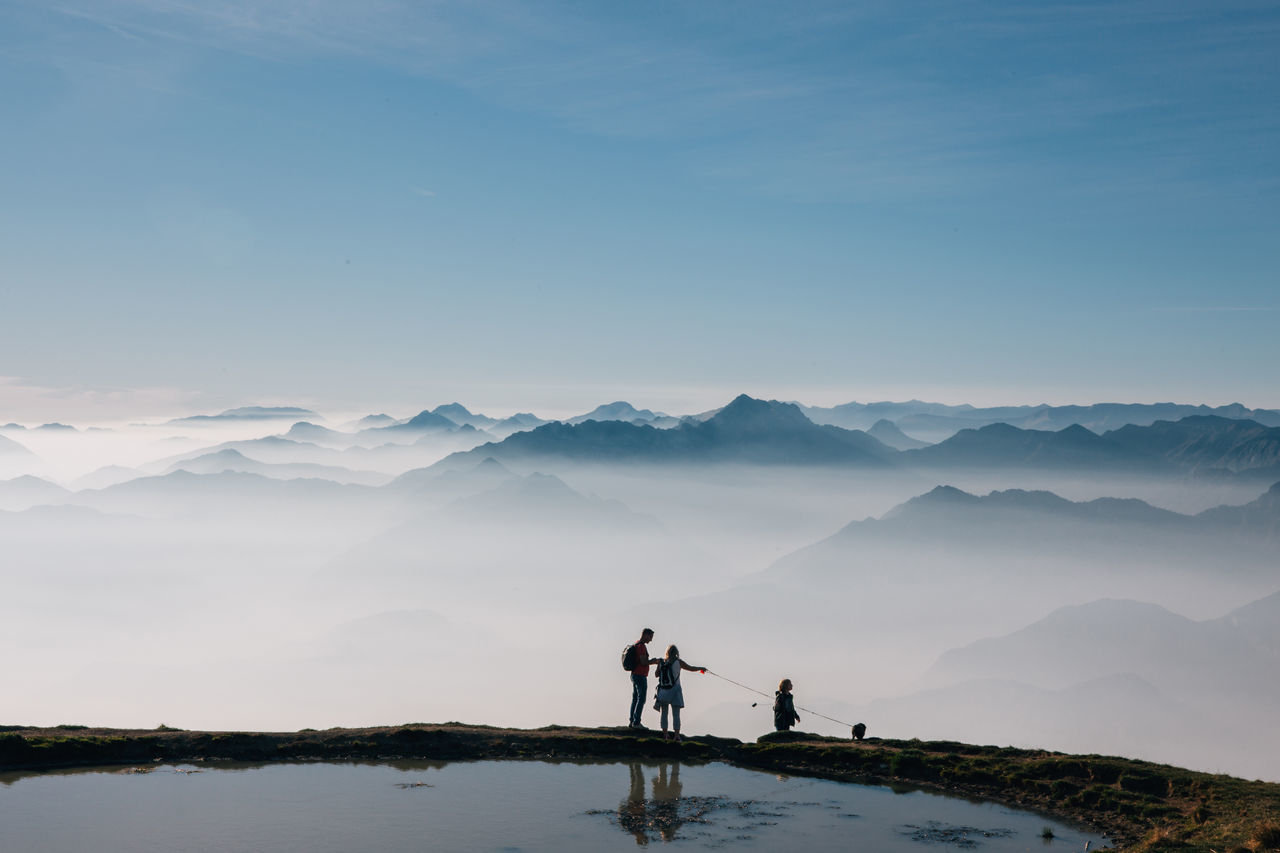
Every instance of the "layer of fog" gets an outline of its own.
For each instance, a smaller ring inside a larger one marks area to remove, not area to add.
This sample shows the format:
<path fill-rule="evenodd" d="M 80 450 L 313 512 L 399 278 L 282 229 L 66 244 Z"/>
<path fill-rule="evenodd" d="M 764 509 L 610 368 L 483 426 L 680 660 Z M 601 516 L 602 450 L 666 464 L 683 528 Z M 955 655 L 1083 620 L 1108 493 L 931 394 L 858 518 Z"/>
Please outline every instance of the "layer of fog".
<path fill-rule="evenodd" d="M 382 442 L 256 442 L 291 425 L 254 423 L 206 427 L 116 427 L 110 432 L 28 432 L 17 437 L 38 459 L 9 463 L 9 474 L 44 476 L 62 491 L 11 479 L 0 487 L 5 596 L 0 597 L 0 641 L 10 653 L 10 684 L 0 712 L 5 723 L 276 729 L 454 720 L 502 725 L 623 724 L 631 687 L 617 660 L 644 625 L 655 628 L 654 653 L 676 642 L 686 659 L 716 674 L 686 676 L 685 730 L 748 738 L 772 729 L 769 702 L 780 677 L 794 680 L 799 705 L 845 722 L 865 721 L 872 735 L 953 739 L 1123 754 L 1275 779 L 1280 738 L 1265 721 L 1277 711 L 1275 657 L 1259 657 L 1258 691 L 1222 702 L 1169 693 L 1185 649 L 1151 661 L 1152 673 L 1090 672 L 1077 680 L 1058 678 L 1052 661 L 1032 680 L 1023 671 L 944 678 L 935 666 L 948 652 L 1034 625 L 1062 607 L 1113 598 L 1148 602 L 1195 621 L 1211 620 L 1280 590 L 1275 543 L 1118 529 L 1106 535 L 1068 526 L 1060 539 L 1026 541 L 1025 529 L 1001 528 L 972 540 L 918 530 L 902 538 L 830 536 L 946 483 L 976 494 L 1009 487 L 1048 490 L 1074 501 L 1131 496 L 1183 514 L 1255 500 L 1265 488 L 1244 483 L 1020 471 L 881 472 L 769 466 L 649 467 L 475 465 L 464 471 L 420 470 L 481 436 L 405 436 Z M 1233 737 L 1193 743 L 1182 727 L 1208 721 Z M 847 735 L 843 725 L 802 711 L 801 729 Z M 305 465 L 325 466 L 332 477 L 296 476 Z"/>

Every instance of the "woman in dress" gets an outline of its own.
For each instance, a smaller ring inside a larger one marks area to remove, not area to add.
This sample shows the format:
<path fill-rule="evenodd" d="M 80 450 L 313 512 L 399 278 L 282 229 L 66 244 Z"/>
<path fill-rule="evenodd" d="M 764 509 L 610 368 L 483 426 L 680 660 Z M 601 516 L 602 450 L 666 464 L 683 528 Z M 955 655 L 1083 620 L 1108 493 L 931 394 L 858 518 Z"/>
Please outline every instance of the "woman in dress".
<path fill-rule="evenodd" d="M 683 693 L 680 681 L 681 671 L 696 671 L 705 674 L 706 668 L 691 665 L 680 659 L 678 647 L 672 643 L 667 649 L 664 657 L 658 664 L 658 685 L 656 695 L 655 708 L 661 712 L 660 723 L 664 739 L 668 739 L 668 708 L 671 712 L 673 733 L 670 737 L 676 741 L 680 741 L 680 709 L 684 707 Z"/>

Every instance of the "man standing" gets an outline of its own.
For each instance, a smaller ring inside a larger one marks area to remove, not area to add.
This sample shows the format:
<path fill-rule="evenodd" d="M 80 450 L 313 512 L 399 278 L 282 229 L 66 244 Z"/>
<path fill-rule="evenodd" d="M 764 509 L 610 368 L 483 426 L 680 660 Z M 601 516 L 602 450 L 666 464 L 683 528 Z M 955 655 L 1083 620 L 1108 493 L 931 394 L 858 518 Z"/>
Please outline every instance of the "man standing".
<path fill-rule="evenodd" d="M 633 729 L 646 729 L 640 724 L 641 716 L 647 693 L 647 679 L 651 665 L 660 662 L 655 658 L 650 658 L 647 648 L 647 643 L 653 639 L 654 633 L 652 629 L 644 628 L 639 639 L 634 645 L 635 657 L 635 664 L 631 671 L 631 679 L 633 687 L 633 694 L 630 709 L 630 716 L 629 727 Z"/>

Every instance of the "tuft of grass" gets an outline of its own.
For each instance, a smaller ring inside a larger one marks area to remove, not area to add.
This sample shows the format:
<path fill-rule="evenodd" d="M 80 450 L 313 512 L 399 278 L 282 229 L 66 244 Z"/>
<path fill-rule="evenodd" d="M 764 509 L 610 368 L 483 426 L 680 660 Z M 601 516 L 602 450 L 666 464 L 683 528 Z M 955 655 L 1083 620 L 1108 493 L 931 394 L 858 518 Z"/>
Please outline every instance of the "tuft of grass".
<path fill-rule="evenodd" d="M 1172 830 L 1167 827 L 1155 827 L 1133 849 L 1142 853 L 1156 853 L 1160 851 L 1167 851 L 1185 849 L 1185 845 L 1175 835 Z"/>
<path fill-rule="evenodd" d="M 1049 826 L 1045 826 L 1042 830 L 1041 834 L 1041 838 L 1047 841 L 1052 840 L 1055 836 L 1054 832 Z"/>
<path fill-rule="evenodd" d="M 1280 822 L 1271 819 L 1267 819 L 1258 824 L 1254 830 L 1247 845 L 1251 850 L 1262 851 L 1280 850 Z"/>

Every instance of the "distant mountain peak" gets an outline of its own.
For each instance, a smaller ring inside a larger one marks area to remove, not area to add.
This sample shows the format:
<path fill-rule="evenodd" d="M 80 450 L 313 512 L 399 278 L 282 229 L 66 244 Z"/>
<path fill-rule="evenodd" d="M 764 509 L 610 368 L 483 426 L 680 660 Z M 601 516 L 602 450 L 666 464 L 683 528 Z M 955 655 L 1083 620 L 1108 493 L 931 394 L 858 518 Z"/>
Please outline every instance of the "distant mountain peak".
<path fill-rule="evenodd" d="M 220 413 L 219 417 L 272 417 L 311 416 L 317 414 L 314 411 L 299 407 L 280 407 L 246 406 L 226 410 Z"/>
<path fill-rule="evenodd" d="M 579 424 L 589 420 L 602 421 L 620 421 L 624 422 L 645 421 L 651 421 L 665 416 L 661 413 L 646 409 L 636 409 L 630 402 L 620 400 L 598 406 L 590 412 L 568 419 L 567 424 Z"/>
<path fill-rule="evenodd" d="M 488 456 L 473 468 L 473 472 L 479 473 L 492 474 L 497 473 L 510 475 L 512 471 L 492 456 Z"/>
<path fill-rule="evenodd" d="M 930 443 L 913 438 L 902 431 L 893 421 L 883 418 L 872 425 L 867 433 L 889 447 L 899 450 L 915 449 L 926 446 Z"/>
<path fill-rule="evenodd" d="M 319 417 L 317 413 L 308 409 L 297 407 L 280 407 L 246 406 L 226 410 L 216 415 L 196 415 L 174 419 L 167 423 L 172 424 L 201 424 L 215 422 L 232 421 L 294 420 L 311 417 Z"/>
<path fill-rule="evenodd" d="M 950 485 L 940 484 L 922 497 L 940 500 L 963 500 L 967 501 L 977 499 L 977 496 Z"/>
<path fill-rule="evenodd" d="M 233 448 L 227 448 L 216 452 L 208 454 L 199 458 L 223 460 L 244 461 L 253 461 L 238 450 Z"/>
<path fill-rule="evenodd" d="M 444 416 L 428 410 L 424 410 L 410 419 L 405 423 L 392 429 L 406 428 L 411 429 L 457 429 L 458 423 Z"/>
<path fill-rule="evenodd" d="M 740 394 L 707 421 L 708 424 L 729 425 L 754 429 L 765 428 L 775 428 L 779 426 L 804 427 L 816 427 L 804 414 L 797 405 L 773 400 L 767 401 L 753 398 L 745 394 Z"/>
<path fill-rule="evenodd" d="M 941 484 L 936 486 L 928 492 L 910 499 L 894 510 L 901 510 L 909 506 L 942 505 L 973 505 L 981 502 L 983 498 L 950 485 Z"/>

